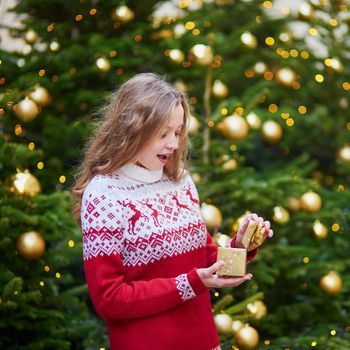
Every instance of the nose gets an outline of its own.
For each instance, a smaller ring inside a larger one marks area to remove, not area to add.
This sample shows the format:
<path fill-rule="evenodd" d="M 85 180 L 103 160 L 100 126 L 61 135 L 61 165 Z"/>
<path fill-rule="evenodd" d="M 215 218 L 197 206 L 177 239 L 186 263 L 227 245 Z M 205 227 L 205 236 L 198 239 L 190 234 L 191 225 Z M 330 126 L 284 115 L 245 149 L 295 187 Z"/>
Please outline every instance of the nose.
<path fill-rule="evenodd" d="M 167 149 L 174 150 L 178 149 L 179 144 L 179 140 L 177 136 L 176 135 L 172 135 L 167 141 L 166 146 Z"/>

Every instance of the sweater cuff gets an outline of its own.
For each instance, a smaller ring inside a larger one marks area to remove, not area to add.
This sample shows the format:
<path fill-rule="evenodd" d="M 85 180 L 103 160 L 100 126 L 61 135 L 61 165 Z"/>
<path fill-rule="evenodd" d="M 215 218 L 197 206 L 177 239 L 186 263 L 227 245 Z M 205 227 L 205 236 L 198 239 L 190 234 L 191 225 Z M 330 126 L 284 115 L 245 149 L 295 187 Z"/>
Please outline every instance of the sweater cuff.
<path fill-rule="evenodd" d="M 197 269 L 195 268 L 189 272 L 187 276 L 188 278 L 188 280 L 195 294 L 198 295 L 204 292 L 208 291 L 208 289 L 203 283 L 197 272 Z"/>
<path fill-rule="evenodd" d="M 254 259 L 258 252 L 259 247 L 258 249 L 258 247 L 248 252 L 247 253 L 247 263 L 248 263 L 252 260 Z M 231 239 L 230 244 L 230 246 L 231 248 L 235 248 L 235 244 L 236 236 L 235 236 Z"/>

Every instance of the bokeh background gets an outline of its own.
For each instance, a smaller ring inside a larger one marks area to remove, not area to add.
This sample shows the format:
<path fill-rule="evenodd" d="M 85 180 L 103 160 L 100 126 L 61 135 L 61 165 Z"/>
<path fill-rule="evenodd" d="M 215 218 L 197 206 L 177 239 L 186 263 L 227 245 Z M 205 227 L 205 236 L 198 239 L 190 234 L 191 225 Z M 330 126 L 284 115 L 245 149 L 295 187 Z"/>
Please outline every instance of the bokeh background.
<path fill-rule="evenodd" d="M 0 3 L 0 250 L 0 349 L 109 349 L 105 325 L 96 315 L 89 300 L 82 264 L 81 233 L 70 212 L 72 201 L 70 191 L 86 140 L 93 132 L 98 110 L 107 96 L 124 81 L 140 72 L 155 72 L 164 76 L 188 96 L 191 109 L 190 137 L 191 155 L 190 168 L 202 200 L 202 214 L 216 244 L 223 247 L 236 232 L 243 215 L 253 211 L 271 221 L 275 236 L 261 247 L 258 256 L 249 266 L 254 280 L 233 289 L 211 290 L 213 310 L 223 349 L 350 350 L 349 234 L 350 128 L 349 101 L 350 79 L 350 2 L 343 0 L 278 1 L 239 0 L 128 1 L 94 0 L 31 0 L 9 1 Z"/>

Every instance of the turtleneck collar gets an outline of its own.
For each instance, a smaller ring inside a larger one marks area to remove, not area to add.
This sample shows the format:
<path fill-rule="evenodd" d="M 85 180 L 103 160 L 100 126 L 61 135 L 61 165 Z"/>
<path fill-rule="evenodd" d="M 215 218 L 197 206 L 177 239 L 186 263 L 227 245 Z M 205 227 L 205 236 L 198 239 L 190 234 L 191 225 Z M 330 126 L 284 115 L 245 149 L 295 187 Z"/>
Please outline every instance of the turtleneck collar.
<path fill-rule="evenodd" d="M 163 168 L 159 170 L 150 170 L 133 163 L 128 163 L 119 169 L 119 172 L 124 176 L 134 181 L 144 183 L 153 183 L 161 179 L 161 178 L 163 174 Z"/>

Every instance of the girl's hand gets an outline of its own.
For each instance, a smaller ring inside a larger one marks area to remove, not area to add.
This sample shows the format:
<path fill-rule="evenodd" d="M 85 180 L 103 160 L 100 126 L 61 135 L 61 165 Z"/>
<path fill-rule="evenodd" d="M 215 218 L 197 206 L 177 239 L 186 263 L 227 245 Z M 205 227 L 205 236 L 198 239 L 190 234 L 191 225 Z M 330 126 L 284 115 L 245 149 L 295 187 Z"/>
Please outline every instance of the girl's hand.
<path fill-rule="evenodd" d="M 242 277 L 221 277 L 215 274 L 220 268 L 224 266 L 224 261 L 218 261 L 211 266 L 207 268 L 201 268 L 196 270 L 203 283 L 206 287 L 211 288 L 219 288 L 237 286 L 248 280 L 249 280 L 253 277 L 251 273 L 249 273 Z"/>
<path fill-rule="evenodd" d="M 271 238 L 273 236 L 273 232 L 270 228 L 270 225 L 271 226 L 269 221 L 264 221 L 264 219 L 256 214 L 252 213 L 245 216 L 238 230 L 236 237 L 235 246 L 238 248 L 244 248 L 244 246 L 242 243 L 242 239 L 249 222 L 250 221 L 254 221 L 261 224 L 262 228 L 265 230 L 264 235 L 264 241 L 267 237 Z"/>

